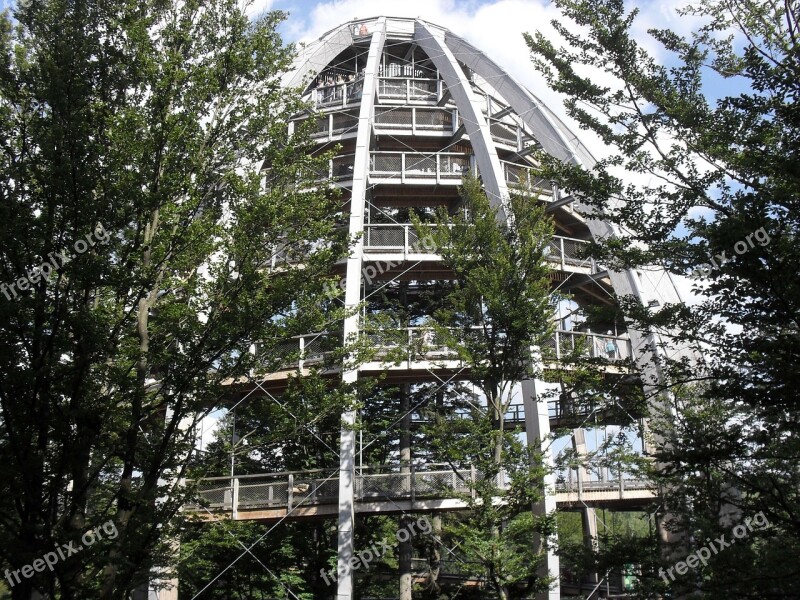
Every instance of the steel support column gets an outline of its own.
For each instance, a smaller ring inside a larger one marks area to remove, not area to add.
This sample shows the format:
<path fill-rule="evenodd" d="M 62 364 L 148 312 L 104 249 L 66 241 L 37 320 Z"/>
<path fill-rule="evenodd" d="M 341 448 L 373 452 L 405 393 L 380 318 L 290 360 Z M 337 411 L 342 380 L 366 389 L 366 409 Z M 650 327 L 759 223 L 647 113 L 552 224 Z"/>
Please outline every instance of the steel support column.
<path fill-rule="evenodd" d="M 363 257 L 363 242 L 360 235 L 363 230 L 366 199 L 370 144 L 378 67 L 385 40 L 385 19 L 380 19 L 371 40 L 365 73 L 359 117 L 359 123 L 354 160 L 349 227 L 349 236 L 359 238 L 348 258 L 346 268 L 345 307 L 349 314 L 345 319 L 343 332 L 345 343 L 359 335 L 359 315 L 355 310 L 361 300 L 361 276 Z M 353 600 L 353 579 L 350 564 L 354 549 L 354 510 L 356 437 L 355 432 L 356 412 L 351 410 L 342 415 L 342 428 L 340 440 L 340 466 L 339 479 L 337 571 L 338 575 L 337 600 Z M 344 370 L 342 375 L 344 383 L 354 383 L 358 377 L 358 367 Z"/>
<path fill-rule="evenodd" d="M 549 443 L 550 426 L 547 402 L 540 394 L 547 384 L 542 381 L 533 379 L 522 380 L 521 385 L 525 411 L 525 419 L 526 439 L 529 446 L 539 445 L 543 451 L 543 460 L 549 471 L 544 478 L 544 491 L 543 500 L 533 506 L 533 513 L 541 516 L 554 514 L 556 510 L 555 481 L 555 474 L 552 469 L 553 465 L 553 458 Z M 549 540 L 545 564 L 540 572 L 540 576 L 545 577 L 549 576 L 555 578 L 554 582 L 548 591 L 537 595 L 537 600 L 560 600 L 559 563 L 559 558 L 553 549 L 555 540 Z M 537 536 L 534 541 L 537 547 L 546 542 Z"/>

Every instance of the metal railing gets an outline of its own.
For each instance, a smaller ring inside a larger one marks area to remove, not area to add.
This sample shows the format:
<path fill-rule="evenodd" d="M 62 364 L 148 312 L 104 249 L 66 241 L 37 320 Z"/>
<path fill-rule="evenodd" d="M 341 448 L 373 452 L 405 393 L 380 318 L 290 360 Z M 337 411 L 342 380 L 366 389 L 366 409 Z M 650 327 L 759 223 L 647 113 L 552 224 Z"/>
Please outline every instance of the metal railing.
<path fill-rule="evenodd" d="M 331 84 L 318 87 L 313 90 L 313 96 L 314 102 L 317 107 L 327 107 L 339 105 L 344 106 L 351 104 L 360 102 L 363 91 L 364 78 L 363 77 L 350 81 Z"/>
<path fill-rule="evenodd" d="M 315 118 L 316 127 L 311 134 L 312 138 L 329 137 L 349 133 L 356 133 L 358 126 L 358 115 L 352 111 L 341 111 L 337 112 L 332 112 Z"/>
<path fill-rule="evenodd" d="M 435 255 L 437 249 L 428 238 L 421 241 L 414 224 L 373 224 L 365 225 L 363 236 L 365 250 L 377 250 L 385 252 L 396 252 L 406 254 L 410 253 Z M 437 225 L 429 225 L 434 227 Z"/>
<path fill-rule="evenodd" d="M 602 358 L 613 361 L 630 360 L 633 356 L 631 341 L 627 337 L 598 334 L 590 332 L 556 330 L 549 345 L 541 348 L 543 358 L 559 360 L 573 354 L 577 350 L 585 356 L 593 358 Z"/>
<path fill-rule="evenodd" d="M 235 515 L 240 509 L 283 508 L 289 510 L 298 506 L 336 505 L 338 501 L 338 469 L 310 470 L 263 474 L 214 477 L 186 481 L 187 486 L 197 485 L 195 501 L 186 504 L 183 509 L 188 512 L 215 511 L 231 511 Z M 410 465 L 403 469 L 398 465 L 357 469 L 354 482 L 354 494 L 357 502 L 368 502 L 387 500 L 405 500 L 454 498 L 475 495 L 475 484 L 485 478 L 471 465 L 456 470 L 446 464 L 433 463 L 422 465 Z M 500 489 L 505 489 L 506 475 L 502 472 L 498 474 L 496 483 Z"/>
<path fill-rule="evenodd" d="M 371 347 L 387 351 L 391 349 L 406 349 L 410 359 L 438 358 L 454 358 L 458 355 L 456 350 L 447 346 L 442 334 L 430 327 L 408 327 L 406 328 L 385 328 L 375 329 L 365 328 L 361 333 L 368 338 Z M 575 331 L 556 330 L 548 343 L 541 349 L 544 359 L 560 359 L 571 355 L 576 349 L 593 358 L 602 358 L 613 361 L 632 359 L 632 349 L 630 340 L 626 337 Z M 481 335 L 482 328 L 476 326 L 474 335 Z"/>
<path fill-rule="evenodd" d="M 385 362 L 458 360 L 458 351 L 448 346 L 445 337 L 433 328 L 423 326 L 400 328 L 372 328 L 365 326 L 359 333 L 373 353 L 372 359 Z M 309 367 L 322 365 L 343 347 L 341 334 L 322 332 L 296 336 L 267 349 L 256 343 L 254 350 L 256 354 L 269 353 L 268 358 L 282 370 L 302 370 Z M 630 340 L 626 337 L 606 335 L 583 332 L 556 330 L 546 346 L 542 347 L 542 357 L 546 360 L 560 360 L 574 353 L 576 349 L 593 358 L 601 358 L 614 362 L 628 360 L 633 356 Z M 551 418 L 559 418 L 559 400 L 548 401 Z M 512 405 L 515 419 L 524 420 L 524 405 Z M 481 328 L 475 328 L 475 335 L 481 335 Z"/>
<path fill-rule="evenodd" d="M 552 236 L 548 249 L 547 257 L 548 261 L 558 263 L 560 266 L 561 270 L 566 270 L 568 266 L 587 268 L 593 274 L 598 272 L 598 266 L 593 258 L 585 256 L 585 249 L 589 246 L 589 241 L 560 236 Z"/>
<path fill-rule="evenodd" d="M 506 182 L 510 185 L 515 187 L 519 187 L 531 193 L 539 195 L 541 200 L 552 201 L 552 186 L 550 182 L 534 177 L 532 168 L 527 166 L 500 160 Z"/>
<path fill-rule="evenodd" d="M 568 478 L 560 477 L 556 480 L 555 488 L 557 492 L 565 493 L 590 494 L 604 494 L 618 492 L 622 498 L 625 492 L 644 491 L 652 491 L 654 488 L 652 482 L 639 478 L 633 478 L 618 470 L 616 475 L 611 474 L 607 479 L 599 480 L 583 479 L 580 475 L 581 469 L 571 469 Z M 577 477 L 572 476 L 577 472 Z"/>
<path fill-rule="evenodd" d="M 324 363 L 334 352 L 342 346 L 342 336 L 337 334 L 328 332 L 321 332 L 290 337 L 287 341 L 280 342 L 267 350 L 260 344 L 256 344 L 253 350 L 257 356 L 269 352 L 271 360 L 278 361 L 278 369 L 298 369 L 302 371 L 305 367 L 317 366 Z"/>
<path fill-rule="evenodd" d="M 525 419 L 525 411 L 524 404 L 510 404 L 504 414 L 504 423 L 511 425 L 524 425 Z M 464 420 L 473 418 L 473 413 L 465 410 L 456 410 L 447 414 L 447 418 L 451 418 L 455 420 Z M 412 422 L 418 424 L 431 423 L 430 415 L 422 413 L 416 412 L 412 414 Z M 480 407 L 485 411 L 488 410 L 485 406 Z"/>
<path fill-rule="evenodd" d="M 335 506 L 338 502 L 339 480 L 337 468 L 272 473 L 213 477 L 185 481 L 187 486 L 196 488 L 194 499 L 183 506 L 185 512 L 231 512 L 234 518 L 242 509 L 285 509 L 290 512 L 295 507 Z M 454 469 L 446 464 L 432 463 L 419 465 L 389 465 L 377 467 L 357 468 L 353 482 L 355 502 L 373 502 L 405 500 L 456 499 L 476 496 L 476 484 L 486 480 L 473 464 Z M 626 479 L 621 472 L 617 479 L 608 481 L 557 480 L 555 488 L 556 493 L 574 493 L 591 500 L 591 495 L 614 493 L 624 500 L 626 492 L 641 492 L 652 493 L 652 483 L 639 479 Z M 508 480 L 505 472 L 501 470 L 493 482 L 499 493 L 508 488 Z"/>
<path fill-rule="evenodd" d="M 518 148 L 519 144 L 519 136 L 518 127 L 496 119 L 489 119 L 489 127 L 491 136 L 495 142 L 504 144 Z"/>
<path fill-rule="evenodd" d="M 411 132 L 426 131 L 435 131 L 447 133 L 453 133 L 453 110 L 444 108 L 422 107 L 375 107 L 374 129 L 406 130 Z"/>
<path fill-rule="evenodd" d="M 365 249 L 381 250 L 389 252 L 437 254 L 437 249 L 429 244 L 425 246 L 421 244 L 419 236 L 414 225 L 409 223 L 392 223 L 390 224 L 373 224 L 365 225 L 363 237 Z M 597 265 L 593 259 L 582 256 L 589 242 L 577 239 L 553 235 L 548 247 L 547 257 L 548 261 L 559 264 L 561 269 L 565 271 L 568 266 L 588 268 L 592 274 L 597 272 Z"/>
<path fill-rule="evenodd" d="M 384 179 L 397 179 L 402 182 L 409 180 L 426 179 L 434 179 L 438 182 L 445 181 L 460 183 L 464 175 L 472 169 L 472 155 L 464 153 L 433 153 L 376 151 L 370 153 L 370 174 L 373 178 Z"/>
<path fill-rule="evenodd" d="M 458 357 L 456 351 L 447 346 L 440 333 L 429 327 L 409 327 L 396 329 L 380 328 L 366 328 L 361 331 L 361 335 L 368 341 L 370 347 L 376 350 L 377 358 L 385 358 L 391 360 L 425 360 L 454 359 Z"/>
<path fill-rule="evenodd" d="M 347 180 L 352 179 L 354 166 L 355 154 L 351 154 L 337 155 L 328 161 L 327 171 L 317 172 L 319 180 L 329 179 L 338 180 Z"/>
<path fill-rule="evenodd" d="M 438 79 L 392 76 L 378 78 L 378 96 L 380 100 L 389 101 L 418 102 L 435 103 L 441 98 L 442 90 L 442 81 Z"/>

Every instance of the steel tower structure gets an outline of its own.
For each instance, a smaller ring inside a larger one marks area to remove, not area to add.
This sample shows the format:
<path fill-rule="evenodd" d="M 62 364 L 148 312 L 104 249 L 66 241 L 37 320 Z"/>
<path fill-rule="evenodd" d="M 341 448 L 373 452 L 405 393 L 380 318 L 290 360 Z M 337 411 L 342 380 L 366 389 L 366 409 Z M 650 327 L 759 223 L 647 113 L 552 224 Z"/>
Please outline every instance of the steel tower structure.
<path fill-rule="evenodd" d="M 561 193 L 555 183 L 526 177 L 534 166 L 531 153 L 538 148 L 563 161 L 591 168 L 595 160 L 576 136 L 544 104 L 477 48 L 448 30 L 419 19 L 379 17 L 345 23 L 302 47 L 294 68 L 284 79 L 284 86 L 300 87 L 315 111 L 294 116 L 294 124 L 313 117 L 320 151 L 340 146 L 327 174 L 348 198 L 348 232 L 357 241 L 341 269 L 345 306 L 352 311 L 343 324 L 344 339 L 364 335 L 363 315 L 357 312 L 375 280 L 430 281 L 449 277 L 434 249 L 421 246 L 410 221 L 397 216 L 458 202 L 458 187 L 467 171 L 476 174 L 501 215 L 509 190 L 523 183 L 532 200 L 546 205 L 557 226 L 550 253 L 553 289 L 568 290 L 578 307 L 614 303 L 613 295 L 633 295 L 648 306 L 682 302 L 670 274 L 660 270 L 613 272 L 581 254 L 580 249 L 589 241 L 614 234 L 612 225 L 584 217 L 578 200 Z M 464 506 L 453 498 L 414 495 L 426 467 L 400 473 L 409 481 L 387 504 L 359 495 L 365 481 L 380 485 L 379 476 L 365 475 L 357 464 L 356 412 L 343 414 L 338 477 L 326 479 L 328 493 L 309 476 L 304 488 L 297 488 L 298 473 L 258 479 L 223 478 L 200 487 L 213 508 L 239 519 L 267 519 L 326 515 L 338 519 L 338 565 L 347 565 L 353 555 L 354 523 L 358 513 L 453 510 Z M 640 506 L 652 500 L 653 491 L 618 474 L 618 481 L 601 474 L 594 478 L 579 468 L 557 483 L 554 476 L 544 483 L 552 491 L 538 510 L 550 513 L 559 505 L 582 511 L 587 535 L 596 535 L 595 506 Z M 657 345 L 651 334 L 609 322 L 608 331 L 594 332 L 582 329 L 579 322 L 561 323 L 550 348 L 542 349 L 542 355 L 555 361 L 580 338 L 592 353 L 609 360 L 608 372 L 622 374 L 625 360 L 646 376 L 658 377 L 650 360 Z M 524 401 L 507 420 L 523 428 L 530 442 L 546 438 L 554 424 L 571 424 L 558 402 L 545 402 L 541 396 L 552 384 L 534 378 L 520 383 Z M 421 352 L 390 364 L 376 360 L 337 373 L 347 383 L 378 372 L 405 386 L 429 380 L 441 371 L 455 372 L 455 365 Z M 301 371 L 315 359 L 316 334 L 300 338 L 301 362 L 287 367 L 286 373 Z M 353 599 L 353 573 L 343 568 L 338 581 L 337 599 Z M 587 450 L 587 435 L 576 422 L 569 443 L 579 452 Z M 424 329 L 407 322 L 402 330 L 410 342 L 424 335 Z M 292 498 L 310 488 L 318 494 L 301 506 Z M 549 554 L 547 565 L 550 574 L 559 575 L 557 556 Z M 280 380 L 280 374 L 272 374 L 257 384 L 262 390 Z M 556 585 L 546 597 L 554 600 L 561 595 Z M 242 502 L 245 486 L 251 499 Z"/>

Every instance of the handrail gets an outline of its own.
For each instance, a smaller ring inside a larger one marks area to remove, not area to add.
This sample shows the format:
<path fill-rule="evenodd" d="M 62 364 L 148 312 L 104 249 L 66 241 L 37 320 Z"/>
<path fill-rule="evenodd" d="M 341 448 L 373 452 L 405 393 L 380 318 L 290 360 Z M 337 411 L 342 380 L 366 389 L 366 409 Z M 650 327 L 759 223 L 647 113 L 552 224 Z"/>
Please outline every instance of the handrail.
<path fill-rule="evenodd" d="M 407 106 L 399 107 L 390 104 L 376 106 L 373 124 L 374 129 L 404 130 L 422 133 L 429 132 L 452 133 L 454 129 L 454 121 L 453 114 L 455 109 L 433 106 Z"/>
<path fill-rule="evenodd" d="M 407 180 L 412 181 L 420 179 L 435 179 L 439 182 L 460 183 L 465 173 L 475 169 L 473 155 L 468 153 L 444 152 L 436 152 L 370 151 L 370 159 L 369 172 L 372 177 L 378 179 L 382 178 L 397 179 L 403 182 Z"/>
<path fill-rule="evenodd" d="M 427 473 L 452 472 L 452 467 L 450 463 L 433 463 L 412 462 L 408 463 L 397 463 L 375 466 L 367 466 L 359 468 L 359 476 L 364 471 L 384 471 L 387 469 L 401 469 L 410 467 L 414 468 L 416 473 Z M 318 473 L 329 473 L 338 471 L 340 467 L 335 467 L 273 472 L 256 474 L 236 475 L 234 477 L 239 479 L 273 477 L 281 477 L 290 475 L 297 476 L 301 476 Z M 205 481 L 231 481 L 231 475 L 225 476 L 203 477 L 196 479 L 186 479 L 186 482 Z M 401 471 L 391 471 L 380 473 L 369 473 L 374 476 L 383 475 L 409 474 Z M 470 464 L 458 469 L 462 471 L 470 469 Z"/>
<path fill-rule="evenodd" d="M 328 469 L 313 469 L 272 473 L 209 477 L 186 481 L 197 486 L 197 500 L 184 505 L 184 511 L 198 511 L 202 505 L 211 510 L 230 511 L 234 519 L 238 518 L 241 509 L 291 509 L 301 505 L 308 507 L 325 505 L 334 506 L 338 499 L 338 469 L 333 467 Z M 355 502 L 371 502 L 396 499 L 447 498 L 476 497 L 475 483 L 485 478 L 472 464 L 457 468 L 441 463 L 417 464 L 406 463 L 363 468 L 355 471 Z M 625 499 L 625 491 L 651 490 L 654 486 L 643 480 L 624 479 L 621 473 L 618 481 L 578 482 L 577 489 L 570 483 L 559 481 L 555 484 L 555 493 L 576 492 L 580 495 L 593 492 L 619 492 L 619 499 Z M 501 469 L 495 481 L 499 493 L 508 489 L 507 474 Z"/>
<path fill-rule="evenodd" d="M 369 223 L 364 225 L 365 246 L 372 248 L 403 248 L 406 252 L 410 246 L 409 240 L 418 238 L 418 234 L 415 227 L 412 223 Z M 568 249 L 567 243 L 577 247 L 587 245 L 590 241 L 565 236 L 553 235 L 548 248 L 557 250 L 547 256 L 548 260 L 563 263 L 563 269 L 568 264 L 576 262 L 590 265 L 592 272 L 596 272 L 597 266 L 592 258 L 579 258 L 572 249 Z M 372 241 L 370 233 L 381 229 L 385 230 L 398 229 L 403 231 L 403 240 L 393 244 L 383 240 Z M 425 223 L 429 227 L 437 227 L 436 223 Z M 430 254 L 436 254 L 435 249 L 431 249 Z"/>
<path fill-rule="evenodd" d="M 312 89 L 313 98 L 316 106 L 346 105 L 360 101 L 363 90 L 364 79 L 360 78 L 349 81 L 321 85 Z"/>
<path fill-rule="evenodd" d="M 394 74 L 388 75 L 384 73 L 378 76 L 378 98 L 389 100 L 401 99 L 407 102 L 424 102 L 433 103 L 441 99 L 443 91 L 442 79 L 413 77 L 408 75 Z"/>

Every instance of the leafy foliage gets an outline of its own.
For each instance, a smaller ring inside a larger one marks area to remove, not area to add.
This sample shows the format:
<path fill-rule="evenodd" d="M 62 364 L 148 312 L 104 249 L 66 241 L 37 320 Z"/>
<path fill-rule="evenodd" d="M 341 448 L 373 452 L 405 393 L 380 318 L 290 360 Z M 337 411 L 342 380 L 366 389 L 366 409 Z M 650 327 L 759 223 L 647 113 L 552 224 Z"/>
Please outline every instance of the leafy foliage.
<path fill-rule="evenodd" d="M 13 598 L 29 598 L 33 588 L 59 598 L 123 598 L 148 577 L 151 567 L 172 561 L 172 519 L 187 493 L 178 486 L 195 440 L 195 424 L 253 370 L 270 371 L 284 362 L 279 345 L 294 334 L 322 331 L 335 313 L 322 291 L 331 265 L 348 245 L 334 229 L 341 200 L 315 182 L 325 157 L 315 157 L 303 127 L 289 135 L 287 118 L 303 107 L 296 90 L 282 89 L 279 80 L 294 56 L 275 31 L 284 15 L 273 13 L 251 22 L 236 2 L 72 2 L 41 0 L 0 18 L 0 139 L 0 215 L 4 223 L 0 239 L 0 369 L 0 459 L 3 485 L 1 561 L 15 570 L 62 543 L 77 542 L 86 530 L 112 520 L 120 534 L 13 586 Z M 54 266 L 48 273 L 32 269 L 47 261 Z M 56 257 L 64 249 L 71 261 Z"/>
<path fill-rule="evenodd" d="M 772 525 L 717 556 L 708 565 L 668 584 L 674 594 L 697 592 L 708 598 L 797 597 L 797 568 L 776 558 L 777 547 L 796 548 L 800 509 L 797 464 L 799 458 L 796 356 L 800 351 L 798 268 L 799 127 L 798 3 L 698 0 L 682 10 L 699 25 L 688 38 L 666 29 L 650 29 L 651 42 L 658 50 L 660 61 L 632 33 L 638 15 L 621 0 L 557 0 L 566 21 L 554 24 L 565 45 L 561 48 L 538 33 L 526 37 L 535 64 L 553 88 L 566 95 L 566 110 L 585 128 L 594 131 L 613 152 L 593 165 L 564 165 L 542 156 L 549 174 L 577 196 L 593 215 L 617 224 L 618 236 L 601 244 L 609 264 L 644 269 L 653 264 L 695 278 L 699 302 L 692 306 L 666 306 L 656 312 L 629 300 L 623 303 L 634 327 L 657 333 L 667 340 L 662 356 L 663 382 L 652 391 L 663 401 L 664 414 L 652 423 L 658 468 L 652 473 L 666 489 L 665 528 L 673 530 L 675 547 L 663 558 L 666 567 L 737 523 L 763 511 Z M 730 511 L 732 522 L 720 518 Z"/>

